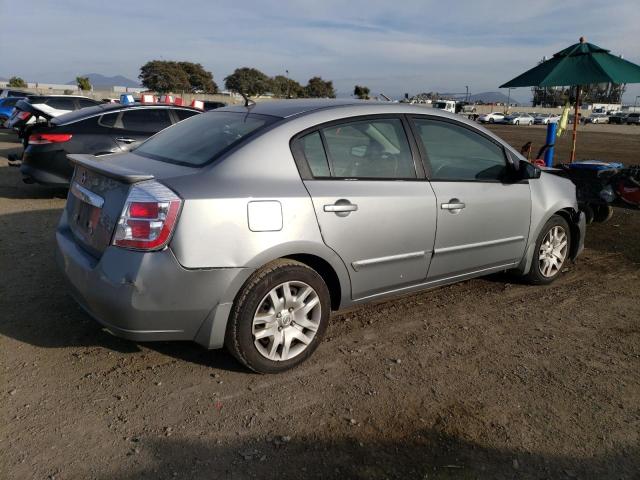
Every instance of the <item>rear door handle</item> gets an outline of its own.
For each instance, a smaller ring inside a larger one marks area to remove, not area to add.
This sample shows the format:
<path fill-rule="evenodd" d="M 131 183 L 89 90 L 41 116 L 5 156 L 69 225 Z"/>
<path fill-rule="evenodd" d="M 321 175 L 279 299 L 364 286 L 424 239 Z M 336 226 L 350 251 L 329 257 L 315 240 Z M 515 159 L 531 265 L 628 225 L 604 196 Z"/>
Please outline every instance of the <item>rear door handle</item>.
<path fill-rule="evenodd" d="M 129 143 L 133 143 L 137 140 L 130 138 L 125 138 L 119 137 L 121 138 L 116 138 L 116 142 L 117 141 L 129 144 Z"/>
<path fill-rule="evenodd" d="M 457 198 L 453 198 L 447 203 L 442 203 L 441 205 L 441 209 L 449 210 L 453 213 L 458 213 L 458 212 L 466 207 L 466 204 L 462 202 L 458 199 Z"/>
<path fill-rule="evenodd" d="M 334 204 L 324 205 L 323 210 L 326 212 L 332 212 L 339 216 L 343 217 L 349 215 L 353 211 L 358 211 L 358 205 L 354 204 L 345 199 L 339 199 Z"/>

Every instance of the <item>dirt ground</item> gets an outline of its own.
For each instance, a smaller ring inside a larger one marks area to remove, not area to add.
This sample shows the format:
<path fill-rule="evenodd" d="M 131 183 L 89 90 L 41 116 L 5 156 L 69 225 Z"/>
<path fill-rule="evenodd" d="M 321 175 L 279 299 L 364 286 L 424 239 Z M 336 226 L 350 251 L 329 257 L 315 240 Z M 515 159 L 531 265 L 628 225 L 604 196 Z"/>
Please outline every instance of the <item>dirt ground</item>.
<path fill-rule="evenodd" d="M 22 184 L 18 170 L 7 166 L 6 155 L 18 147 L 11 135 L 0 133 L 0 353 L 1 362 L 0 477 L 8 479 L 242 479 L 246 478 L 465 479 L 640 479 L 640 211 L 617 210 L 609 224 L 589 227 L 585 252 L 552 287 L 528 287 L 505 275 L 482 278 L 335 315 L 326 338 L 311 360 L 296 370 L 277 376 L 260 376 L 245 371 L 224 351 L 209 352 L 191 343 L 137 344 L 110 336 L 77 307 L 69 295 L 54 262 L 54 229 L 64 203 L 64 193 Z M 581 136 L 579 156 L 640 163 L 640 128 L 590 131 Z M 494 130 L 518 147 L 530 139 L 540 146 L 544 140 L 544 128 L 494 126 Z M 567 155 L 566 136 L 558 145 L 559 155 Z"/>

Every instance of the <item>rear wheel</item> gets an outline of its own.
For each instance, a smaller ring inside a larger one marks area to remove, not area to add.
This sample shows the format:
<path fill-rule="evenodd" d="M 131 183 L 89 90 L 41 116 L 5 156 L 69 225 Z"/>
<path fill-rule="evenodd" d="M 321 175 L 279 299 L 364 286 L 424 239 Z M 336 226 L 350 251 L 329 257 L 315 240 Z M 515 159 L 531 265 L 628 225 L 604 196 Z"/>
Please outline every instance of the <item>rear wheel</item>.
<path fill-rule="evenodd" d="M 515 120 L 514 124 L 517 125 L 519 125 L 519 120 Z"/>
<path fill-rule="evenodd" d="M 536 242 L 533 261 L 529 272 L 525 277 L 531 284 L 548 284 L 552 282 L 559 276 L 566 261 L 569 255 L 570 241 L 570 230 L 567 221 L 559 215 L 554 215 L 545 225 L 541 231 Z"/>
<path fill-rule="evenodd" d="M 327 286 L 319 274 L 302 263 L 282 258 L 257 271 L 245 284 L 236 298 L 227 329 L 225 344 L 228 350 L 245 366 L 259 373 L 278 373 L 297 366 L 309 357 L 318 346 L 327 327 L 330 311 L 330 296 Z"/>

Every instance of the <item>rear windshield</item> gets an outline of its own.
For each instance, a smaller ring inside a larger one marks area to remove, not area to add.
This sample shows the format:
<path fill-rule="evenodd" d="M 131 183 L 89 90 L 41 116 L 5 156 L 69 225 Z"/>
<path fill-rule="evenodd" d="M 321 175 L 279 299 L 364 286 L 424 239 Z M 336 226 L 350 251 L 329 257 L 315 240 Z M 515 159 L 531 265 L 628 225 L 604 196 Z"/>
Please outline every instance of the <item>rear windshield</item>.
<path fill-rule="evenodd" d="M 277 117 L 252 114 L 229 112 L 211 112 L 201 114 L 182 121 L 152 137 L 135 150 L 136 153 L 153 159 L 195 167 L 203 165 L 211 161 L 219 155 L 244 139 L 277 120 Z"/>

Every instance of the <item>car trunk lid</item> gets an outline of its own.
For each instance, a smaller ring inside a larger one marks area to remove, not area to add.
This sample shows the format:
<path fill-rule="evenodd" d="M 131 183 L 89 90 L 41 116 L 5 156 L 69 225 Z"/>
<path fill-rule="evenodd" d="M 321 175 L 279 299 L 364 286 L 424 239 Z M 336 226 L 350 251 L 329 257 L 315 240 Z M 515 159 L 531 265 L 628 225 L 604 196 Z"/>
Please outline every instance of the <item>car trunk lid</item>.
<path fill-rule="evenodd" d="M 75 166 L 67 201 L 66 210 L 69 226 L 77 242 L 94 257 L 99 258 L 111 243 L 114 232 L 132 185 L 139 183 L 186 173 L 184 167 L 168 169 L 160 164 L 153 168 L 153 162 L 131 154 L 102 157 L 98 158 L 91 155 L 78 155 L 72 154 L 67 156 Z M 142 161 L 143 167 L 139 170 L 132 169 L 129 165 L 133 163 L 131 156 Z"/>

